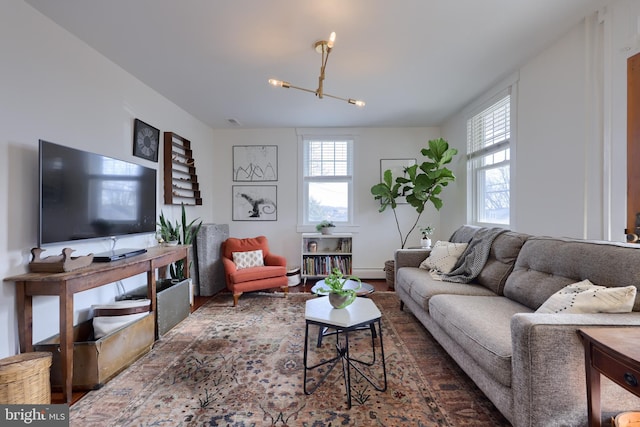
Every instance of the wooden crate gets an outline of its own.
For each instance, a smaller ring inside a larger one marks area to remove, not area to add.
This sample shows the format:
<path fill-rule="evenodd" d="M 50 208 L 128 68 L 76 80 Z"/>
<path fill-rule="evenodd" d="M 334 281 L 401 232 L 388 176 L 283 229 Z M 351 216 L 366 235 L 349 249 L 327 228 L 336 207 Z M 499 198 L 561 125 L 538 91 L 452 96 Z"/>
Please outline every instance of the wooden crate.
<path fill-rule="evenodd" d="M 97 340 L 91 340 L 93 336 L 92 319 L 74 326 L 73 377 L 73 390 L 90 390 L 99 388 L 116 375 L 152 348 L 155 340 L 155 324 L 154 313 L 151 312 L 145 316 Z M 53 353 L 53 360 L 51 372 L 51 384 L 54 389 L 61 389 L 62 382 L 61 359 L 58 349 L 60 340 L 59 335 L 52 337 L 34 345 L 35 351 L 48 351 Z"/>

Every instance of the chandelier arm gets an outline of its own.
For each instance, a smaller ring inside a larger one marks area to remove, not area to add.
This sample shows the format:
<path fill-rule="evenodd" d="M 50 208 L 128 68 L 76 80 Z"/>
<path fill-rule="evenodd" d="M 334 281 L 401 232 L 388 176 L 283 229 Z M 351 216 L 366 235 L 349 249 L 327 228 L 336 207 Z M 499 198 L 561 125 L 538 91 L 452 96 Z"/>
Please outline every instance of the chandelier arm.
<path fill-rule="evenodd" d="M 347 102 L 349 102 L 349 99 L 325 93 L 324 92 L 324 96 L 336 99 Z"/>
<path fill-rule="evenodd" d="M 317 93 L 316 90 L 313 90 L 305 88 L 300 87 L 293 85 L 290 84 L 289 87 L 292 88 L 303 91 L 315 94 Z"/>

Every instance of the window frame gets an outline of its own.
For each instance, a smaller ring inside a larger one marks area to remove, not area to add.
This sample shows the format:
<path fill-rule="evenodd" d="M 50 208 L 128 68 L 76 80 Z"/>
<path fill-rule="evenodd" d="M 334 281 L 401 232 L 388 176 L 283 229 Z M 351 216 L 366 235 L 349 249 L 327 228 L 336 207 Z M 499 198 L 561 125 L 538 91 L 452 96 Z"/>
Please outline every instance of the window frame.
<path fill-rule="evenodd" d="M 514 193 L 515 136 L 516 132 L 515 125 L 516 86 L 515 81 L 486 101 L 478 105 L 466 114 L 467 140 L 467 154 L 466 158 L 467 174 L 467 223 L 481 226 L 509 228 L 514 227 Z M 478 175 L 483 175 L 488 169 L 498 169 L 508 165 L 509 171 L 508 191 L 509 195 L 509 208 L 508 223 L 486 221 L 480 214 L 480 203 L 484 203 L 486 199 L 481 197 L 486 187 L 480 188 L 481 180 Z M 509 137 L 494 144 L 477 149 L 472 152 L 470 139 L 471 135 L 470 127 L 472 120 L 504 100 L 505 97 L 509 97 L 508 103 L 509 107 Z M 506 159 L 489 165 L 480 164 L 483 158 L 503 151 L 508 148 L 508 155 Z"/>
<path fill-rule="evenodd" d="M 348 187 L 347 206 L 347 221 L 333 221 L 337 227 L 344 228 L 349 228 L 354 227 L 355 209 L 355 199 L 354 195 L 355 183 L 355 151 L 356 139 L 353 135 L 335 134 L 319 134 L 311 133 L 299 135 L 299 154 L 298 158 L 299 170 L 299 184 L 298 225 L 298 231 L 315 231 L 315 225 L 321 221 L 308 221 L 309 195 L 309 184 L 313 182 L 346 182 Z M 308 143 L 315 141 L 333 142 L 342 141 L 347 142 L 348 164 L 347 168 L 351 174 L 335 176 L 307 176 L 305 164 L 306 158 L 308 151 Z"/>

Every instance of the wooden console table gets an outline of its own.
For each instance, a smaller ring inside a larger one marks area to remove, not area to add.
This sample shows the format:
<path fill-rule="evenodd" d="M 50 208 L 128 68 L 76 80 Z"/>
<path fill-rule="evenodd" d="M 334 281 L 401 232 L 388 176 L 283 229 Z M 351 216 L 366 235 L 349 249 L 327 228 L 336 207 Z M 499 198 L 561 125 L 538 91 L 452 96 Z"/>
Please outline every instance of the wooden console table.
<path fill-rule="evenodd" d="M 59 273 L 31 273 L 5 278 L 4 281 L 16 282 L 16 293 L 18 316 L 18 328 L 21 353 L 33 351 L 33 317 L 32 296 L 58 296 L 60 311 L 60 348 L 62 364 L 63 395 L 67 403 L 72 401 L 74 308 L 73 304 L 74 294 L 108 284 L 143 273 L 147 273 L 147 295 L 151 302 L 151 311 L 156 312 L 156 269 L 163 268 L 179 260 L 184 260 L 184 274 L 187 278 L 189 273 L 188 250 L 189 246 L 177 246 L 173 247 L 151 247 L 146 253 L 118 261 L 103 263 L 94 263 L 84 268 L 69 272 Z"/>
<path fill-rule="evenodd" d="M 601 427 L 600 384 L 600 374 L 604 375 L 620 386 L 635 395 L 640 397 L 640 349 L 637 344 L 640 340 L 640 327 L 591 327 L 579 329 L 578 333 L 583 341 L 585 353 L 586 378 L 588 409 L 588 427 Z"/>

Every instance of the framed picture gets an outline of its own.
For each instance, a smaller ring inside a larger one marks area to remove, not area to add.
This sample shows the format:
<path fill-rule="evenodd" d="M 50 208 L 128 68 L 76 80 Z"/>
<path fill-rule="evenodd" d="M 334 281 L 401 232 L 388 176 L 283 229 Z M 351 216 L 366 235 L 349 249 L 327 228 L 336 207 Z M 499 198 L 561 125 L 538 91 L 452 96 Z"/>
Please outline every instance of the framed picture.
<path fill-rule="evenodd" d="M 277 221 L 277 186 L 273 185 L 262 186 L 254 185 L 232 185 L 232 221 Z"/>
<path fill-rule="evenodd" d="M 233 146 L 233 181 L 236 182 L 278 181 L 278 166 L 277 162 L 278 152 L 278 147 L 274 145 L 255 145 L 249 146 L 244 145 L 240 146 Z"/>
<path fill-rule="evenodd" d="M 409 167 L 415 165 L 417 162 L 415 158 L 403 158 L 401 159 L 380 159 L 380 182 L 383 182 L 383 178 L 385 170 L 391 170 L 394 182 L 396 177 L 406 176 L 405 170 Z M 405 197 L 400 197 L 396 199 L 396 203 L 403 204 L 407 203 Z"/>
<path fill-rule="evenodd" d="M 135 119 L 134 124 L 133 151 L 134 156 L 157 162 L 158 157 L 160 130 L 138 119 Z"/>

